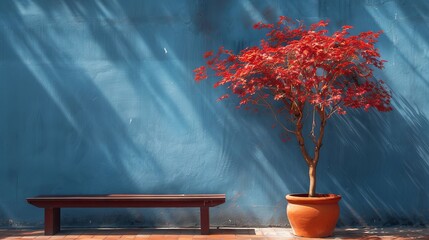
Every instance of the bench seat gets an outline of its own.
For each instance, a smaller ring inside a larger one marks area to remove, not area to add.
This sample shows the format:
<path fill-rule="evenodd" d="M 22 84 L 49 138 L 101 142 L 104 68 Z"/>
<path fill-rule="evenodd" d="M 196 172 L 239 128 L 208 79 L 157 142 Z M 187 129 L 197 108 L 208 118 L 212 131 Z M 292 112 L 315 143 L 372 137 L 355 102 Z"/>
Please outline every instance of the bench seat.
<path fill-rule="evenodd" d="M 60 231 L 60 209 L 63 208 L 149 208 L 170 207 L 174 208 L 191 207 L 200 207 L 200 212 L 201 234 L 209 234 L 209 208 L 225 203 L 225 194 L 163 194 L 159 195 L 137 194 L 111 194 L 109 195 L 58 195 L 40 196 L 27 198 L 27 202 L 37 207 L 45 209 L 45 217 L 44 221 L 45 227 L 45 235 L 53 235 Z"/>

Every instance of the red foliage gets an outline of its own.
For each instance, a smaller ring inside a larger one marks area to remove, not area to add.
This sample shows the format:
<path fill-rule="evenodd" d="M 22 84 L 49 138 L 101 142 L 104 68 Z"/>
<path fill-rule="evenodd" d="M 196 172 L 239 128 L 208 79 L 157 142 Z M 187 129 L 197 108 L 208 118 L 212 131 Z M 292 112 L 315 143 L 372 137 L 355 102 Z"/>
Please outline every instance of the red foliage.
<path fill-rule="evenodd" d="M 256 23 L 254 29 L 268 29 L 267 38 L 261 41 L 259 46 L 249 47 L 236 54 L 221 47 L 215 55 L 212 50 L 204 54 L 204 58 L 208 58 L 207 65 L 219 79 L 214 86 L 226 85 L 232 92 L 242 99 L 239 105 L 249 103 L 258 104 L 263 103 L 270 95 L 274 100 L 283 102 L 291 114 L 295 114 L 306 102 L 326 112 L 328 117 L 334 113 L 345 114 L 345 107 L 367 109 L 374 108 L 380 111 L 391 111 L 390 102 L 391 96 L 380 81 L 374 81 L 373 68 L 382 69 L 384 61 L 380 59 L 380 54 L 374 45 L 381 32 L 363 32 L 355 36 L 350 36 L 348 31 L 352 26 L 346 26 L 329 36 L 326 27 L 328 22 L 320 21 L 307 27 L 302 24 L 295 24 L 286 17 L 282 16 L 276 24 Z M 201 80 L 207 78 L 206 69 L 203 65 L 195 70 L 195 80 Z"/>
<path fill-rule="evenodd" d="M 302 154 L 309 167 L 310 184 L 308 196 L 316 196 L 316 168 L 320 155 L 326 122 L 334 114 L 346 114 L 345 108 L 362 108 L 366 110 L 373 108 L 379 111 L 388 111 L 392 109 L 390 105 L 391 95 L 386 89 L 382 81 L 374 79 L 373 72 L 374 68 L 382 69 L 385 61 L 380 59 L 380 54 L 374 46 L 381 32 L 363 32 L 354 36 L 349 35 L 350 26 L 343 26 L 341 30 L 329 35 L 326 27 L 328 23 L 324 20 L 306 27 L 302 23 L 296 24 L 286 17 L 282 16 L 276 24 L 256 23 L 254 29 L 269 29 L 265 39 L 261 40 L 260 45 L 249 47 L 236 54 L 221 47 L 215 54 L 212 50 L 203 55 L 208 60 L 206 65 L 195 69 L 195 80 L 199 81 L 207 78 L 206 66 L 210 69 L 218 79 L 214 87 L 225 85 L 236 95 L 241 99 L 239 105 L 250 103 L 264 106 L 271 110 L 278 125 L 282 127 L 286 133 L 292 133 L 296 137 Z M 303 127 L 306 113 L 312 116 L 311 130 L 308 135 L 303 135 Z M 313 149 L 310 153 L 307 138 L 312 142 Z M 293 129 L 283 123 L 288 120 L 294 127 Z M 229 96 L 225 95 L 217 100 L 221 100 Z"/>

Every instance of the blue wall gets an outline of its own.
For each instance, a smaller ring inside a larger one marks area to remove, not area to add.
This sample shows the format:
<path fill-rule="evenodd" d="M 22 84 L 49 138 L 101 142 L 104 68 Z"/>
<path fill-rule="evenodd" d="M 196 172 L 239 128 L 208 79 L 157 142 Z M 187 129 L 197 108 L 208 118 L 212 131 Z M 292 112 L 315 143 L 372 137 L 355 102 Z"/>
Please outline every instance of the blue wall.
<path fill-rule="evenodd" d="M 227 203 L 212 211 L 212 225 L 231 226 L 287 226 L 284 195 L 293 192 L 304 192 L 307 188 L 307 170 L 294 141 L 282 143 L 279 129 L 271 127 L 273 120 L 266 114 L 236 109 L 234 100 L 215 103 L 224 89 L 213 89 L 210 83 L 194 84 L 192 70 L 203 63 L 202 53 L 221 45 L 238 50 L 250 44 L 256 44 L 263 33 L 251 29 L 252 24 L 258 21 L 276 21 L 281 14 L 310 23 L 329 18 L 331 30 L 346 24 L 355 26 L 355 31 L 385 31 L 378 44 L 384 59 L 388 60 L 385 70 L 377 73 L 377 77 L 385 79 L 394 94 L 394 112 L 384 113 L 354 111 L 344 117 L 336 117 L 329 123 L 319 169 L 318 192 L 333 192 L 343 195 L 340 225 L 358 225 L 427 224 L 429 220 L 429 67 L 429 1 L 384 0 L 236 1 L 231 0 L 145 1 L 111 1 L 5 0 L 0 3 L 0 227 L 41 226 L 42 210 L 26 204 L 25 198 L 41 194 L 166 193 L 227 193 Z M 198 222 L 198 211 L 194 209 L 115 209 L 67 210 L 63 212 L 63 224 L 77 226 L 192 226 Z"/>

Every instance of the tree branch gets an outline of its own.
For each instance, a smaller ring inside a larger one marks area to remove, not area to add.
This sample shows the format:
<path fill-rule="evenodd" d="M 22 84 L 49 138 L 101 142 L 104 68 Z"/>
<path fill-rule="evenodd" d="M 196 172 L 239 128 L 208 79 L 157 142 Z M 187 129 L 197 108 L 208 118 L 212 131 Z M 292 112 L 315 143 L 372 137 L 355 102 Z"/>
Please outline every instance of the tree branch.
<path fill-rule="evenodd" d="M 313 107 L 312 116 L 312 127 L 310 133 L 310 135 L 314 144 L 316 144 L 316 137 L 314 132 L 315 126 L 316 128 L 315 117 L 315 113 L 316 109 L 315 108 L 317 107 Z"/>
<path fill-rule="evenodd" d="M 265 102 L 265 103 L 264 107 L 265 105 L 269 110 L 270 108 L 270 110 L 274 117 L 277 123 L 286 131 L 291 133 L 296 134 L 296 132 L 291 130 L 284 125 L 283 122 L 278 119 L 278 115 L 275 111 L 272 106 L 266 99 L 261 96 L 260 96 L 263 101 Z"/>
<path fill-rule="evenodd" d="M 306 150 L 305 140 L 302 134 L 302 130 L 303 124 L 302 122 L 303 118 L 302 110 L 301 113 L 297 120 L 296 125 L 296 131 L 295 135 L 296 135 L 301 152 L 303 155 L 305 161 L 307 162 L 308 166 L 313 166 L 314 164 L 314 162 L 310 155 L 308 153 L 307 148 Z M 303 108 L 304 106 L 305 105 L 301 106 Z"/>
<path fill-rule="evenodd" d="M 326 119 L 327 121 L 325 110 L 322 108 L 324 107 L 318 107 L 316 108 L 319 114 L 321 121 L 320 127 L 319 130 L 319 136 L 315 145 L 314 152 L 314 157 L 313 161 L 316 166 L 319 160 L 320 152 L 322 145 L 322 144 L 324 133 L 326 123 Z"/>

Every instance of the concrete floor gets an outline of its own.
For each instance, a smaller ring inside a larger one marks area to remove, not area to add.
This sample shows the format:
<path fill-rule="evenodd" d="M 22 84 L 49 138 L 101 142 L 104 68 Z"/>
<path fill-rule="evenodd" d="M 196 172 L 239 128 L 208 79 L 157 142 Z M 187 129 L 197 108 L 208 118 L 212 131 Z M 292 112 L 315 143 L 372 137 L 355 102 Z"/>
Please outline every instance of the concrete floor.
<path fill-rule="evenodd" d="M 0 239 L 76 239 L 80 240 L 89 239 L 153 239 L 181 240 L 200 239 L 209 239 L 213 240 L 218 239 L 241 239 L 256 239 L 260 240 L 265 239 L 307 239 L 294 236 L 290 228 L 247 228 L 243 229 L 235 228 L 230 228 L 212 229 L 210 235 L 200 235 L 199 229 L 86 229 L 64 228 L 59 234 L 52 236 L 44 236 L 42 229 L 32 230 L 0 229 Z M 358 228 L 336 229 L 334 236 L 325 239 L 364 239 L 368 240 L 385 239 L 425 239 L 429 240 L 429 228 L 416 228 L 399 227 L 395 228 Z"/>

